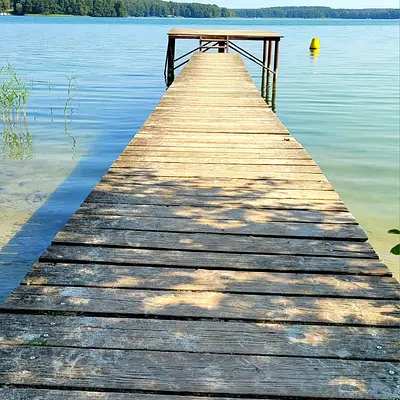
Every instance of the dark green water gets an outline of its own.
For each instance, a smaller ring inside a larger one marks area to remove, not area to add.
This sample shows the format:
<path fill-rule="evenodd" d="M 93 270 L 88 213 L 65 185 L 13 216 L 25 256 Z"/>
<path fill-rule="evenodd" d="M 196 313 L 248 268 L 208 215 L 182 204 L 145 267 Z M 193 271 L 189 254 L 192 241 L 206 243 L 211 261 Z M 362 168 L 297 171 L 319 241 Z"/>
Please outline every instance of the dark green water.
<path fill-rule="evenodd" d="M 382 258 L 399 278 L 399 260 L 388 253 L 397 238 L 386 234 L 387 230 L 399 226 L 399 30 L 398 21 L 304 20 L 253 20 L 111 19 L 25 17 L 0 17 L 0 67 L 9 60 L 30 89 L 27 116 L 30 138 L 18 151 L 4 143 L 4 136 L 0 134 L 0 223 L 0 300 L 15 287 L 66 220 L 74 211 L 145 120 L 164 93 L 163 71 L 167 31 L 172 27 L 179 26 L 227 29 L 269 29 L 285 35 L 281 45 L 280 70 L 276 107 L 278 116 L 315 159 L 369 235 L 372 243 Z M 311 57 L 307 47 L 312 37 L 319 37 L 323 46 L 317 57 Z M 254 64 L 247 63 L 254 79 L 259 85 L 261 73 Z M 246 43 L 246 48 L 254 52 L 262 52 L 257 43 Z M 194 43 L 181 42 L 177 52 L 189 50 Z M 69 79 L 74 79 L 76 84 L 68 94 Z"/>

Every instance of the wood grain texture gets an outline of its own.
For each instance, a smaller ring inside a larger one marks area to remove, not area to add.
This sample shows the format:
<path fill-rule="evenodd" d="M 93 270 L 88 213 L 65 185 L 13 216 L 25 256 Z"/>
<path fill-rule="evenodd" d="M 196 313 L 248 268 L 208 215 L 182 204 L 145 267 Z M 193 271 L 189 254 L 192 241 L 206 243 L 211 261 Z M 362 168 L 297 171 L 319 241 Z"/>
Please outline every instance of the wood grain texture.
<path fill-rule="evenodd" d="M 279 141 L 261 141 L 259 140 L 255 142 L 250 141 L 248 142 L 232 140 L 224 139 L 216 140 L 217 134 L 213 139 L 207 140 L 201 140 L 196 133 L 192 139 L 184 138 L 170 139 L 160 143 L 160 140 L 156 138 L 147 138 L 139 137 L 134 139 L 129 145 L 132 149 L 136 149 L 138 147 L 163 147 L 169 149 L 169 150 L 177 148 L 186 149 L 191 149 L 191 151 L 195 151 L 203 149 L 227 149 L 228 145 L 230 149 L 240 152 L 249 152 L 250 149 L 263 150 L 266 152 L 270 149 L 302 149 L 301 145 L 294 141 L 284 141 L 283 139 Z M 174 130 L 178 130 L 175 127 Z"/>
<path fill-rule="evenodd" d="M 213 271 L 202 269 L 194 269 L 130 266 L 59 263 L 57 264 L 40 263 L 35 265 L 24 280 L 26 285 L 52 285 L 142 289 L 158 289 L 192 291 L 212 291 L 232 293 L 277 294 L 321 296 L 355 297 L 364 298 L 399 299 L 400 293 L 396 285 L 396 280 L 389 277 L 385 278 L 381 277 L 341 275 L 312 275 L 296 273 L 229 271 Z"/>
<path fill-rule="evenodd" d="M 182 396 L 170 394 L 153 394 L 131 393 L 119 393 L 114 391 L 110 392 L 83 391 L 69 390 L 43 389 L 36 389 L 32 388 L 26 389 L 20 388 L 16 389 L 10 388 L 0 388 L 0 398 L 3 400 L 83 400 L 164 400 L 235 400 L 230 397 L 215 397 L 203 396 L 199 397 L 195 396 Z M 250 400 L 252 399 L 241 398 L 244 400 Z M 263 399 L 270 400 L 264 396 Z"/>
<path fill-rule="evenodd" d="M 391 276 L 389 269 L 380 261 L 376 258 L 338 258 L 327 255 L 320 257 L 293 255 L 287 254 L 283 255 L 261 255 L 255 254 L 202 252 L 133 248 L 114 248 L 98 246 L 80 246 L 58 244 L 49 246 L 40 259 L 44 262 L 62 262 L 63 260 L 73 262 L 84 262 L 90 265 L 97 262 L 127 265 L 144 265 L 201 268 L 215 270 L 229 270 L 279 271 L 284 272 L 288 271 L 325 274 L 329 273 L 340 274 Z"/>
<path fill-rule="evenodd" d="M 35 286 L 20 285 L 11 295 L 5 304 L 0 306 L 3 310 L 24 310 L 28 308 L 37 311 L 70 312 L 113 315 L 138 316 L 153 316 L 178 318 L 202 318 L 238 320 L 249 320 L 263 322 L 279 322 L 302 323 L 398 327 L 400 316 L 399 306 L 392 300 L 377 300 L 319 297 L 276 295 L 262 296 L 256 295 L 209 292 L 146 290 L 138 290 L 81 287 Z"/>
<path fill-rule="evenodd" d="M 202 157 L 200 153 L 195 157 L 187 154 L 177 157 L 170 154 L 166 156 L 139 154 L 127 152 L 127 153 L 122 154 L 114 165 L 117 166 L 122 166 L 131 165 L 135 162 L 142 163 L 158 163 L 162 164 L 167 163 L 173 163 L 186 164 L 181 166 L 186 168 L 186 165 L 197 161 L 203 165 L 212 164 L 235 165 L 249 165 L 290 166 L 291 169 L 296 166 L 303 167 L 309 167 L 316 166 L 315 162 L 311 159 L 295 159 L 279 158 L 275 159 L 271 158 L 254 158 L 236 157 L 233 154 L 231 157 L 211 156 L 210 155 Z"/>
<path fill-rule="evenodd" d="M 185 187 L 194 190 L 201 188 L 212 188 L 215 190 L 237 189 L 242 191 L 243 189 L 256 191 L 259 193 L 267 193 L 272 190 L 296 190 L 329 191 L 333 191 L 333 188 L 325 178 L 318 181 L 288 180 L 284 180 L 264 179 L 258 180 L 219 178 L 206 178 L 182 177 L 173 179 L 169 177 L 155 176 L 132 175 L 120 174 L 118 169 L 106 172 L 101 181 L 109 183 L 113 182 L 118 183 L 118 182 L 133 185 L 139 184 L 159 186 L 170 186 L 180 188 Z"/>
<path fill-rule="evenodd" d="M 239 223 L 248 222 L 246 223 L 265 224 L 271 222 L 310 222 L 332 224 L 358 224 L 352 214 L 348 212 L 301 210 L 288 210 L 284 209 L 280 210 L 241 208 L 240 206 L 216 207 L 210 207 L 147 205 L 139 205 L 104 203 L 94 203 L 84 202 L 73 217 L 77 218 L 85 216 L 98 216 L 102 215 L 113 216 L 143 217 L 164 218 L 185 218 L 189 220 L 199 220 L 207 222 L 233 220 Z"/>
<path fill-rule="evenodd" d="M 138 217 L 118 216 L 87 216 L 76 215 L 69 220 L 66 226 L 70 228 L 77 227 L 82 227 L 127 230 L 171 232 L 200 233 L 206 233 L 247 235 L 271 237 L 337 239 L 355 241 L 366 241 L 367 237 L 363 230 L 357 225 L 353 224 L 320 224 L 300 222 L 278 222 L 258 223 L 254 221 L 250 223 L 245 223 L 239 220 L 227 220 L 221 221 L 215 220 L 179 218 L 168 218 L 162 219 L 155 217 L 148 217 L 142 218 Z"/>
<path fill-rule="evenodd" d="M 157 232 L 122 230 L 87 228 L 76 226 L 72 227 L 66 226 L 54 238 L 53 243 L 66 244 L 108 245 L 116 247 L 165 249 L 235 253 L 274 254 L 292 255 L 342 257 L 378 258 L 370 243 L 359 243 L 351 241 L 302 239 L 261 237 L 249 236 L 192 233 Z"/>
<path fill-rule="evenodd" d="M 2 330 L 1 346 L 12 346 L 23 345 L 27 346 L 40 345 L 63 347 L 104 348 L 135 350 L 170 351 L 183 351 L 202 353 L 237 354 L 270 355 L 376 360 L 396 362 L 400 355 L 400 351 L 394 329 L 358 327 L 299 325 L 242 322 L 206 321 L 193 321 L 91 317 L 79 317 L 48 315 L 36 315 L 0 314 L 0 323 Z"/>
<path fill-rule="evenodd" d="M 145 167 L 116 167 L 112 166 L 110 169 L 111 172 L 117 172 L 122 175 L 143 175 L 156 177 L 161 176 L 166 176 L 174 178 L 181 178 L 179 177 L 189 178 L 193 177 L 198 178 L 234 178 L 260 180 L 270 179 L 279 180 L 295 180 L 318 181 L 322 181 L 326 179 L 323 174 L 318 172 L 312 173 L 304 173 L 273 171 L 261 171 L 257 169 L 249 170 L 244 166 L 240 169 L 235 168 L 235 170 L 223 168 L 207 168 L 203 169 L 200 165 L 197 169 L 187 170 L 184 168 L 169 168 L 165 167 L 160 169 L 155 166 L 153 168 Z"/>
<path fill-rule="evenodd" d="M 169 36 L 179 38 L 185 37 L 190 38 L 201 38 L 205 39 L 209 37 L 215 38 L 216 37 L 228 37 L 232 39 L 237 37 L 241 37 L 244 39 L 254 39 L 259 38 L 263 39 L 268 38 L 274 39 L 278 38 L 282 38 L 283 36 L 278 34 L 271 31 L 264 31 L 256 30 L 252 31 L 246 30 L 228 30 L 192 29 L 172 28 L 168 33 Z"/>
<path fill-rule="evenodd" d="M 147 390 L 173 392 L 249 395 L 276 396 L 287 396 L 294 392 L 303 397 L 331 398 L 380 399 L 384 396 L 400 396 L 400 389 L 396 387 L 398 370 L 397 365 L 389 362 L 358 361 L 264 356 L 243 356 L 212 354 L 156 352 L 140 351 L 56 348 L 51 347 L 21 348 L 21 347 L 0 348 L 0 357 L 3 361 L 0 376 L 0 384 L 39 385 L 94 389 L 109 388 L 123 390 Z M 301 380 L 294 378 L 300 370 L 307 370 L 307 379 Z"/>
<path fill-rule="evenodd" d="M 174 196 L 174 190 L 166 190 L 162 193 L 152 195 L 143 193 L 133 194 L 134 190 L 130 190 L 129 194 L 129 188 L 120 187 L 120 190 L 104 190 L 96 187 L 89 195 L 86 200 L 87 202 L 104 203 L 129 204 L 142 205 L 168 205 L 183 206 L 206 207 L 229 207 L 236 208 L 239 206 L 243 209 L 250 208 L 283 210 L 281 209 L 290 209 L 322 211 L 343 211 L 348 212 L 347 208 L 341 200 L 327 199 L 329 200 L 311 199 L 254 197 L 216 196 L 200 196 L 195 194 L 190 196 Z M 291 193 L 288 193 L 289 198 Z"/>
<path fill-rule="evenodd" d="M 335 191 L 323 190 L 313 190 L 281 189 L 278 187 L 263 191 L 252 188 L 223 188 L 219 187 L 199 188 L 191 187 L 187 188 L 179 186 L 179 182 L 176 182 L 176 186 L 154 185 L 156 184 L 140 185 L 135 185 L 112 181 L 108 182 L 100 182 L 96 187 L 96 191 L 103 192 L 119 193 L 142 196 L 161 196 L 170 197 L 174 196 L 179 197 L 212 197 L 215 201 L 221 198 L 228 202 L 232 199 L 234 200 L 253 201 L 269 199 L 302 199 L 304 203 L 309 200 L 329 200 L 340 201 L 340 198 Z M 277 209 L 280 202 L 276 201 Z"/>

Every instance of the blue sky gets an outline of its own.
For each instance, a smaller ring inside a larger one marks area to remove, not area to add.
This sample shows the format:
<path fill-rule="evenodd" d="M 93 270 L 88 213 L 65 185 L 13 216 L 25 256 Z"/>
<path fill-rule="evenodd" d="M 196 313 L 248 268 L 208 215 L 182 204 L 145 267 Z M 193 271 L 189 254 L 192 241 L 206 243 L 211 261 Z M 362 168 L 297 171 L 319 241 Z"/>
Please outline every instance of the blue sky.
<path fill-rule="evenodd" d="M 283 6 L 287 5 L 302 6 L 326 6 L 334 8 L 399 8 L 399 0 L 179 0 L 182 1 L 192 1 L 204 3 L 212 3 L 231 8 L 255 8 L 275 6 Z"/>

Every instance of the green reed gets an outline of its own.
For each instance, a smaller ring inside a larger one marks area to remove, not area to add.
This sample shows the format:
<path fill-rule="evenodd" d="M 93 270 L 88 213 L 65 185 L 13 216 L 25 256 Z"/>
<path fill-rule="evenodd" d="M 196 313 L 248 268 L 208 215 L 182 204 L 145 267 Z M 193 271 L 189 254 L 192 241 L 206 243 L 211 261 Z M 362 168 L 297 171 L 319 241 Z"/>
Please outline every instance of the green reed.
<path fill-rule="evenodd" d="M 9 61 L 5 66 L 0 69 L 0 108 L 4 140 L 4 143 L 8 149 L 10 158 L 24 158 L 29 157 L 32 144 L 28 128 L 26 106 L 29 92 L 24 83 L 15 70 Z"/>
<path fill-rule="evenodd" d="M 70 77 L 66 76 L 68 82 L 67 93 L 67 97 L 64 106 L 64 124 L 65 132 L 71 140 L 71 144 L 73 151 L 76 147 L 76 138 L 69 133 L 68 124 L 68 117 L 67 119 L 68 114 L 73 114 L 74 110 L 73 103 L 76 99 L 79 88 L 76 77 L 72 76 Z M 79 109 L 79 104 L 78 107 Z"/>

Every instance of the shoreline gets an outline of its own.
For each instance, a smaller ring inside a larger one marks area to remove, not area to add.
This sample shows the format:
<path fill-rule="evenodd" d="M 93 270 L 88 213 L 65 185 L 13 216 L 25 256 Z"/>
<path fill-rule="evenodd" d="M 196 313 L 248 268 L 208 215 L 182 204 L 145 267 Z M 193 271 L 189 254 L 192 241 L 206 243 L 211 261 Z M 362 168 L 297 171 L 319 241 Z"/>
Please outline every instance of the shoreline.
<path fill-rule="evenodd" d="M 323 17 L 317 18 L 293 17 L 239 17 L 235 16 L 229 17 L 195 17 L 173 16 L 143 16 L 139 17 L 135 16 L 119 17 L 99 17 L 87 15 L 59 14 L 28 14 L 18 15 L 11 13 L 0 15 L 0 16 L 17 17 L 29 17 L 54 18 L 58 17 L 63 18 L 89 18 L 104 19 L 108 18 L 117 19 L 174 19 L 197 20 L 305 20 L 303 21 L 312 20 L 320 20 L 331 21 L 335 20 L 342 21 L 399 21 L 400 18 L 327 18 Z"/>

